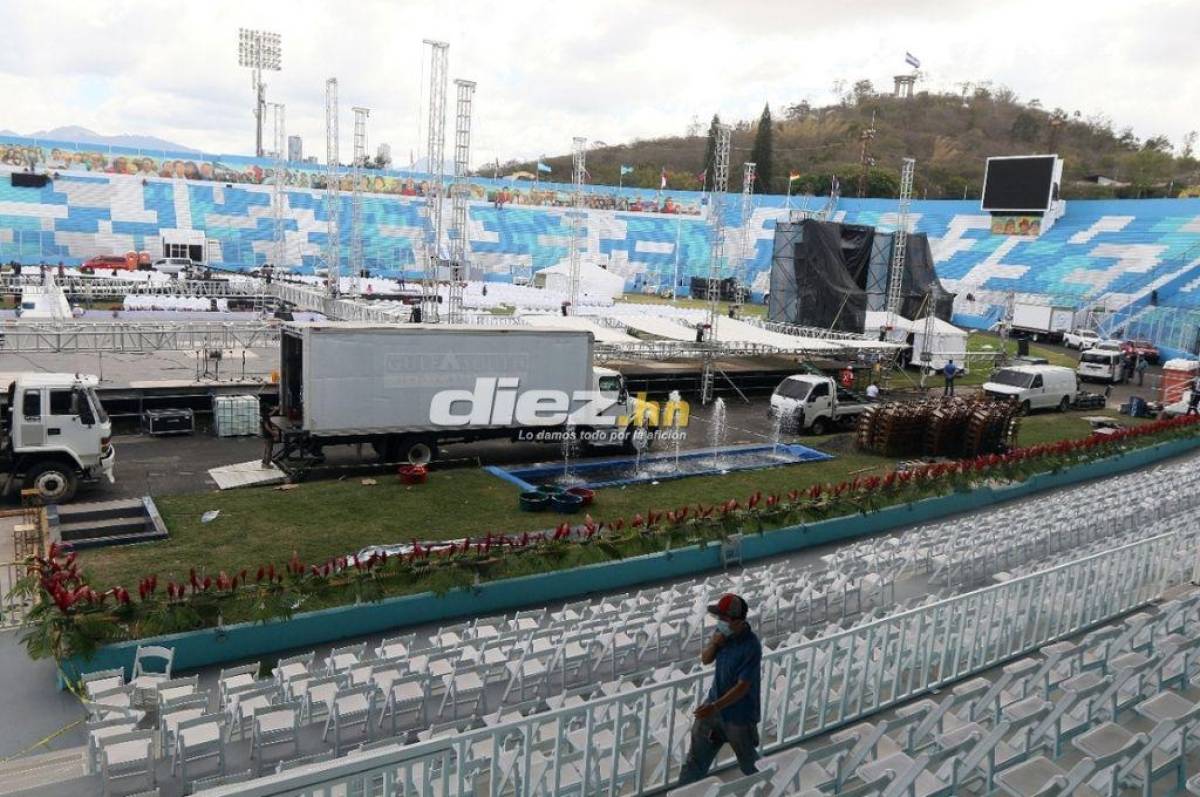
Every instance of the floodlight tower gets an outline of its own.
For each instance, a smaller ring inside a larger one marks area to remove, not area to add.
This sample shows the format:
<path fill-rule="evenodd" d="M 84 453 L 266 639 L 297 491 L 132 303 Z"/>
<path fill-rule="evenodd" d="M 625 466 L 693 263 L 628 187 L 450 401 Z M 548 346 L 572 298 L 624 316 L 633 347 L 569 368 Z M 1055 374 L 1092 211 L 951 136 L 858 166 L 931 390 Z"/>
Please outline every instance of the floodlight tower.
<path fill-rule="evenodd" d="M 349 288 L 351 294 L 357 295 L 363 270 L 362 192 L 362 169 L 365 163 L 367 147 L 366 130 L 366 121 L 371 110 L 361 107 L 353 107 L 354 119 L 350 245 L 350 277 Z"/>
<path fill-rule="evenodd" d="M 326 189 L 325 202 L 327 218 L 327 243 L 325 256 L 327 272 L 326 282 L 328 293 L 336 296 L 340 289 L 340 234 L 339 217 L 340 201 L 338 177 L 338 82 L 336 76 L 326 80 Z"/>
<path fill-rule="evenodd" d="M 467 181 L 469 169 L 472 104 L 473 95 L 476 85 L 474 81 L 455 79 L 457 89 L 454 169 L 454 182 L 451 190 L 452 208 L 449 232 L 450 262 L 450 281 L 448 299 L 448 313 L 450 323 L 463 323 L 462 310 L 464 282 L 470 277 L 467 261 L 468 233 L 468 201 L 470 189 Z"/>
<path fill-rule="evenodd" d="M 897 325 L 897 318 L 900 308 L 905 263 L 908 228 L 908 213 L 912 195 L 915 164 L 914 158 L 904 158 L 901 173 L 899 203 L 889 279 L 886 307 L 888 314 L 888 326 L 894 329 Z"/>
<path fill-rule="evenodd" d="M 265 84 L 262 80 L 263 70 L 276 71 L 281 70 L 281 38 L 279 34 L 243 28 L 239 28 L 239 66 L 251 69 L 252 75 L 252 87 L 255 93 L 254 115 L 256 120 L 256 155 L 260 158 L 264 156 L 263 143 L 263 118 L 265 110 Z"/>
<path fill-rule="evenodd" d="M 756 162 L 745 162 L 743 166 L 743 176 L 741 200 L 741 233 L 739 238 L 738 265 L 733 276 L 736 282 L 735 289 L 735 306 L 739 311 L 745 300 L 745 280 L 741 277 L 749 275 L 748 260 L 752 237 L 750 227 L 753 210 L 753 189 L 756 176 Z"/>
<path fill-rule="evenodd" d="M 572 180 L 573 188 L 569 248 L 569 302 L 573 313 L 577 311 L 580 287 L 580 259 L 581 255 L 579 237 L 583 212 L 583 188 L 586 171 L 586 149 L 587 139 L 583 137 L 574 137 L 572 155 Z"/>
<path fill-rule="evenodd" d="M 286 172 L 286 149 L 287 141 L 285 119 L 285 105 L 278 103 L 271 103 L 273 122 L 274 168 L 272 196 L 272 208 L 274 243 L 273 265 L 279 270 L 286 265 L 286 250 L 284 216 L 284 183 Z"/>
<path fill-rule="evenodd" d="M 719 317 L 720 275 L 721 264 L 724 258 L 725 233 L 724 224 L 724 209 L 728 185 L 729 159 L 732 125 L 718 124 L 717 129 L 713 165 L 713 188 L 710 198 L 710 222 L 711 230 L 709 267 L 707 281 L 709 345 L 704 353 L 701 393 L 702 403 L 706 404 L 713 399 L 715 360 L 715 350 L 718 339 L 717 326 Z"/>
<path fill-rule="evenodd" d="M 441 244 L 446 91 L 447 87 L 448 43 L 425 38 L 422 42 L 430 46 L 431 56 L 427 159 L 431 177 L 429 190 L 426 196 L 426 224 L 422 310 L 422 320 L 428 323 L 436 323 L 438 319 L 438 262 Z"/>

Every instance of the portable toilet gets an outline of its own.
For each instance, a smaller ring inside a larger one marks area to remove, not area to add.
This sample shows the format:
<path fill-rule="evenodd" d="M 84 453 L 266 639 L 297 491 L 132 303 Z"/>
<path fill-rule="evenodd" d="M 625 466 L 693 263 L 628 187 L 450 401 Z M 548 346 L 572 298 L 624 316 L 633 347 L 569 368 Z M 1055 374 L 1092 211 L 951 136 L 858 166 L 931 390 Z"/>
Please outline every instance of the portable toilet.
<path fill-rule="evenodd" d="M 1172 359 L 1164 363 L 1162 371 L 1162 393 L 1161 400 L 1163 404 L 1171 404 L 1182 400 L 1186 391 L 1190 388 L 1190 384 L 1200 370 L 1200 361 L 1183 359 Z"/>

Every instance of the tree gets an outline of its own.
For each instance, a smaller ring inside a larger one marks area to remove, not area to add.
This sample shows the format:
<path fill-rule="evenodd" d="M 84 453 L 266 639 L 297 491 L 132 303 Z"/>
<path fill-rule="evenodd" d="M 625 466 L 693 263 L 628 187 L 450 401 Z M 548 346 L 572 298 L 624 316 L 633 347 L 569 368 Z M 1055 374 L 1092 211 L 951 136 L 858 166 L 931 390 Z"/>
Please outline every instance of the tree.
<path fill-rule="evenodd" d="M 1017 114 L 1010 128 L 1010 134 L 1013 139 L 1018 141 L 1029 142 L 1035 141 L 1038 135 L 1039 127 L 1037 119 L 1031 114 L 1025 111 L 1022 111 Z"/>
<path fill-rule="evenodd" d="M 1142 145 L 1142 149 L 1162 153 L 1170 153 L 1173 148 L 1167 136 L 1161 134 L 1156 136 L 1146 139 Z"/>
<path fill-rule="evenodd" d="M 693 115 L 691 121 L 688 125 L 686 131 L 686 137 L 691 138 L 697 137 L 702 129 L 702 125 L 697 116 Z"/>
<path fill-rule="evenodd" d="M 852 89 L 856 104 L 860 105 L 873 96 L 875 92 L 872 82 L 867 79 L 861 79 L 854 83 Z"/>
<path fill-rule="evenodd" d="M 756 172 L 760 192 L 769 192 L 773 184 L 773 126 L 769 104 L 766 104 L 760 117 L 751 153 L 750 160 L 756 164 Z"/>
<path fill-rule="evenodd" d="M 714 114 L 711 121 L 708 133 L 703 165 L 703 172 L 707 183 L 710 187 L 713 182 L 713 165 L 716 149 L 718 128 L 720 121 L 718 114 Z"/>
<path fill-rule="evenodd" d="M 1139 145 L 1138 140 L 1131 127 L 1127 127 L 1122 130 L 1118 140 L 1118 144 L 1125 149 L 1133 151 L 1138 149 Z"/>
<path fill-rule="evenodd" d="M 797 121 L 806 119 L 813 112 L 810 103 L 806 100 L 801 100 L 800 102 L 786 107 L 784 111 L 785 118 L 791 121 Z"/>
<path fill-rule="evenodd" d="M 1194 154 L 1194 150 L 1198 135 L 1197 131 L 1193 130 L 1184 135 L 1183 142 L 1183 147 L 1181 153 L 1181 158 L 1192 158 Z"/>

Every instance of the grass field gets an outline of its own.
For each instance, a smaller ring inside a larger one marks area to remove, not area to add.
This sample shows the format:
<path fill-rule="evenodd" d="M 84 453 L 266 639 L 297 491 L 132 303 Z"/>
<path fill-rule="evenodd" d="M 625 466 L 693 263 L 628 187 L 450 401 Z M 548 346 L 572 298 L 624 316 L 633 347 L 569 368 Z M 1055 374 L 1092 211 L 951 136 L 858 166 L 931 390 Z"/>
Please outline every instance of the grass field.
<path fill-rule="evenodd" d="M 435 470 L 425 486 L 405 487 L 386 474 L 375 477 L 377 485 L 363 485 L 360 479 L 308 482 L 288 491 L 264 488 L 163 497 L 156 500 L 172 536 L 167 541 L 81 552 L 81 560 L 96 586 L 133 585 L 146 574 L 157 573 L 162 579 L 184 577 L 192 566 L 212 573 L 257 567 L 262 562 L 284 562 L 295 550 L 304 561 L 321 561 L 331 556 L 353 553 L 368 545 L 435 539 L 541 530 L 561 520 L 559 516 L 519 512 L 515 487 L 479 469 Z M 591 512 L 597 520 L 631 519 L 635 513 L 744 498 L 757 490 L 780 494 L 817 483 L 838 482 L 859 475 L 882 472 L 896 464 L 887 458 L 845 450 L 850 444 L 847 434 L 822 438 L 802 438 L 802 443 L 839 453 L 830 461 L 600 490 Z M 1036 414 L 1022 420 L 1019 443 L 1027 445 L 1087 435 L 1089 426 L 1082 416 L 1100 413 Z M 220 516 L 208 525 L 199 521 L 204 511 L 220 509 Z"/>

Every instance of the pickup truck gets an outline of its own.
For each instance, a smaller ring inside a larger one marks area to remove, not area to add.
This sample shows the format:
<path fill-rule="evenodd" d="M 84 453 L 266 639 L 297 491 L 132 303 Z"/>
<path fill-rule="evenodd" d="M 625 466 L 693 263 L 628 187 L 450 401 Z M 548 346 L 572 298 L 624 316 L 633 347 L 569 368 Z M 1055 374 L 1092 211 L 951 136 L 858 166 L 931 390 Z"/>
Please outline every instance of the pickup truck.
<path fill-rule="evenodd" d="M 777 387 L 771 397 L 768 412 L 770 416 L 779 418 L 782 426 L 797 432 L 807 431 L 815 435 L 821 435 L 852 420 L 866 410 L 869 405 L 867 400 L 841 387 L 830 377 L 813 374 L 800 374 L 787 377 Z"/>

